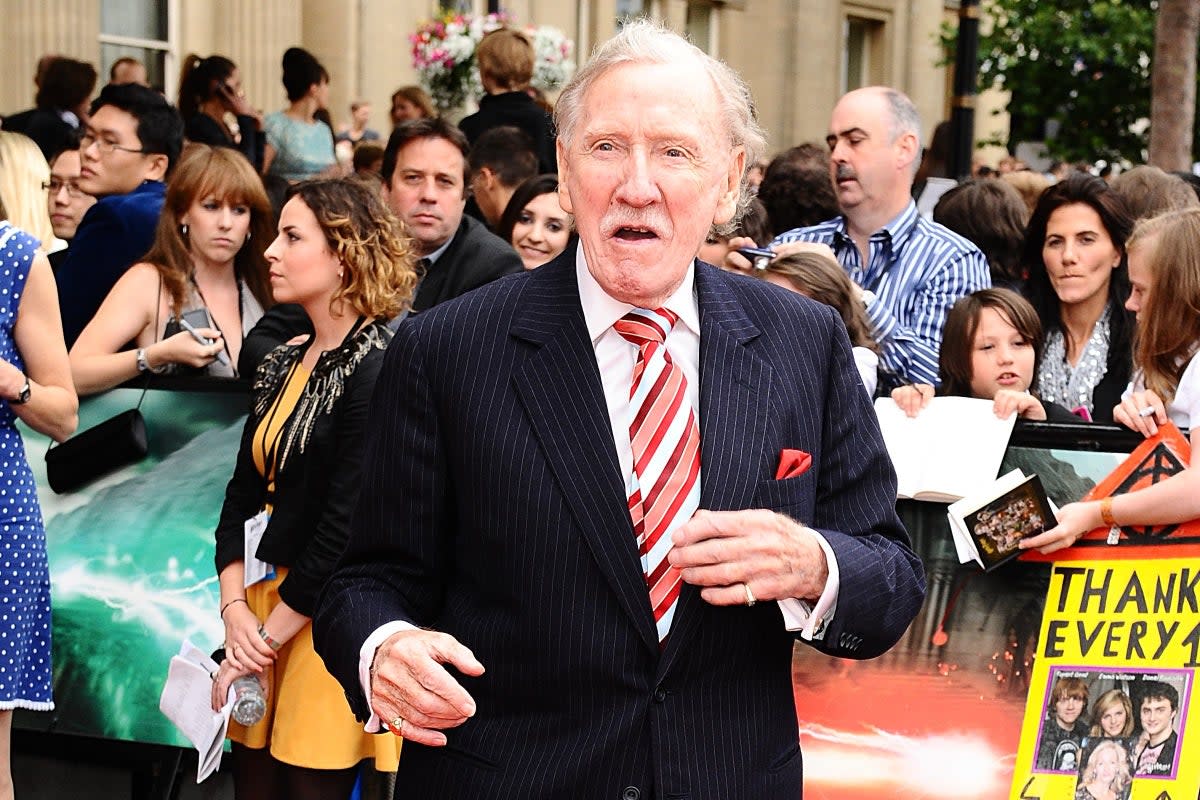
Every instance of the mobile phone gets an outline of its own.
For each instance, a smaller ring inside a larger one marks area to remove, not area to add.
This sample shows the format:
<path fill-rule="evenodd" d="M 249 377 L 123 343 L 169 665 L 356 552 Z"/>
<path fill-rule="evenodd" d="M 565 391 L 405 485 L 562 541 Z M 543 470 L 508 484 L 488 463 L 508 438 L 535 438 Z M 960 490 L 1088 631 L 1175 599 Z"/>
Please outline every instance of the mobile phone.
<path fill-rule="evenodd" d="M 766 269 L 769 261 L 778 255 L 775 251 L 763 248 L 738 248 L 737 252 L 751 262 L 754 268 L 760 270 Z"/>
<path fill-rule="evenodd" d="M 215 343 L 215 340 L 204 336 L 198 332 L 196 327 L 188 318 L 189 314 L 186 313 L 180 317 L 180 326 L 186 331 L 199 343 L 207 346 Z M 223 350 L 216 353 L 216 360 L 224 365 L 229 365 L 229 358 Z M 205 325 L 207 326 L 207 319 L 205 319 Z"/>

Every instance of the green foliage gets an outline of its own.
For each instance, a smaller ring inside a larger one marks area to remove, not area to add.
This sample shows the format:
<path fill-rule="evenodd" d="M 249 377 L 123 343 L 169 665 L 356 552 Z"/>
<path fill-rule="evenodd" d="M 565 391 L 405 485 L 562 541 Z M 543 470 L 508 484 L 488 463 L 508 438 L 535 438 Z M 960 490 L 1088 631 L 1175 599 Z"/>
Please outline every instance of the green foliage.
<path fill-rule="evenodd" d="M 1044 139 L 1051 155 L 1068 160 L 1126 159 L 1135 163 L 1143 162 L 1147 145 L 1146 122 L 1150 115 L 1151 65 L 1154 47 L 1157 0 L 984 0 L 984 10 L 994 22 L 989 32 L 980 36 L 979 57 L 980 90 L 996 87 L 1012 92 L 1008 110 L 1012 117 L 1011 142 Z M 943 42 L 952 48 L 957 30 L 943 29 Z M 1055 136 L 1045 137 L 1045 122 L 1058 122 Z"/>

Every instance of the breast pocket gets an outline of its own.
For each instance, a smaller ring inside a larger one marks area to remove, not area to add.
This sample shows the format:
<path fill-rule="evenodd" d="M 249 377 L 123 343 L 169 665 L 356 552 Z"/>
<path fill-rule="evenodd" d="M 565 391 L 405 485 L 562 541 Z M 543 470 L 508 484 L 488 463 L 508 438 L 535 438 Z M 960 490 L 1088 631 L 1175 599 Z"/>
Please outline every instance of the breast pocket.
<path fill-rule="evenodd" d="M 799 476 L 780 480 L 763 480 L 758 484 L 755 494 L 755 507 L 778 511 L 799 520 L 812 519 L 816 487 L 815 476 L 812 470 Z"/>

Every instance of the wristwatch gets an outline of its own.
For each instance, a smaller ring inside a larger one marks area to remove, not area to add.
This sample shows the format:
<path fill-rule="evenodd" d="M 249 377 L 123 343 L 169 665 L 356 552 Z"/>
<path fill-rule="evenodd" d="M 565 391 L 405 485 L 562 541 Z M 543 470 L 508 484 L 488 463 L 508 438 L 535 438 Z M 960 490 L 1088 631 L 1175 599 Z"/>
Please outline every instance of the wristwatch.
<path fill-rule="evenodd" d="M 29 401 L 31 394 L 31 385 L 27 376 L 26 376 L 22 387 L 17 397 L 12 399 L 9 401 L 11 405 L 21 405 L 26 403 Z"/>

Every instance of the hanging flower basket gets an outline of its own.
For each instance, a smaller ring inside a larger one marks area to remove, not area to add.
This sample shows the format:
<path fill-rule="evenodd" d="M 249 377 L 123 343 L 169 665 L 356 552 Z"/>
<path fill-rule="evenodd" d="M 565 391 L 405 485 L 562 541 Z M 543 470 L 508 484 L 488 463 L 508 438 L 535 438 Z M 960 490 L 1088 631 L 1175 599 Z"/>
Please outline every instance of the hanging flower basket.
<path fill-rule="evenodd" d="M 513 27 L 512 16 L 505 12 L 493 13 L 482 16 L 445 11 L 438 19 L 424 22 L 410 37 L 412 48 L 412 63 L 418 74 L 420 84 L 429 94 L 441 114 L 462 107 L 469 101 L 477 101 L 484 93 L 475 58 L 476 47 L 485 34 L 503 27 Z M 550 26 L 526 26 L 523 30 L 531 39 L 536 54 L 532 85 L 546 92 L 560 89 L 574 72 L 573 43 L 559 30 Z"/>

